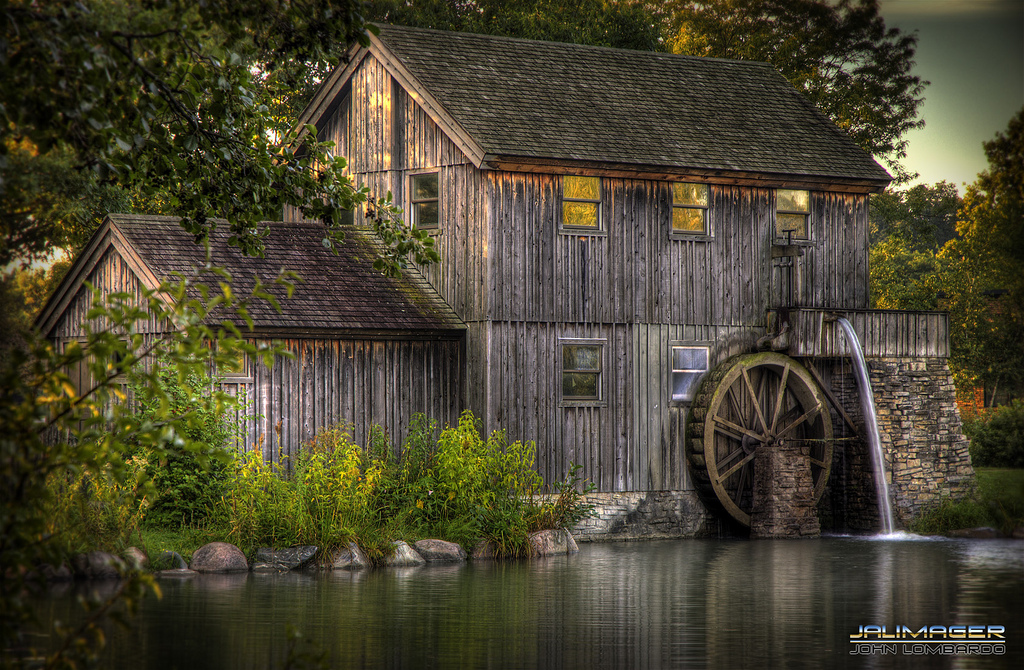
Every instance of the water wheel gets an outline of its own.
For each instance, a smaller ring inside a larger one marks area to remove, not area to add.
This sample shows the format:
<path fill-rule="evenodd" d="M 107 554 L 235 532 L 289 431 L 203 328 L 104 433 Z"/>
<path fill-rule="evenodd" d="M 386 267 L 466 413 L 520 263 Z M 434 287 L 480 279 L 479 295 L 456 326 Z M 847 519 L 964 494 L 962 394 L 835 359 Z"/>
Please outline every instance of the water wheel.
<path fill-rule="evenodd" d="M 816 504 L 823 492 L 830 472 L 832 457 L 832 422 L 822 392 L 806 368 L 787 356 L 772 352 L 735 356 L 706 375 L 692 405 L 688 421 L 685 451 L 697 489 L 705 503 L 724 512 L 742 525 L 749 527 L 753 501 L 754 455 L 757 449 L 775 447 L 784 441 L 798 440 L 810 445 L 809 467 L 814 488 L 813 499 Z"/>

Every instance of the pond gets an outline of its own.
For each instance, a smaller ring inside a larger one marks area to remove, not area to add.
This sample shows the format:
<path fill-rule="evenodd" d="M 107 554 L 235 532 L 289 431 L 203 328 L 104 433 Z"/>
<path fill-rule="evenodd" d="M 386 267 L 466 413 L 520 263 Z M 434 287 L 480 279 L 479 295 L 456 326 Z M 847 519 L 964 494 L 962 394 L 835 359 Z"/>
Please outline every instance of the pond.
<path fill-rule="evenodd" d="M 582 545 L 579 554 L 526 561 L 354 572 L 216 575 L 160 580 L 163 599 L 147 598 L 129 631 L 111 628 L 104 667 L 179 669 L 283 667 L 287 651 L 286 627 L 293 624 L 309 642 L 300 648 L 328 653 L 329 667 L 376 668 L 815 668 L 829 667 L 998 668 L 1024 666 L 1024 543 L 1012 541 L 901 540 L 843 537 L 795 541 L 687 540 Z M 938 644 L 901 645 L 850 643 L 863 626 L 906 626 L 916 632 L 923 626 L 1005 626 L 1005 644 L 1000 655 L 942 655 Z M 66 621 L 78 610 L 73 597 L 80 586 L 55 587 L 39 604 L 42 616 Z M 850 653 L 872 650 L 871 656 Z"/>

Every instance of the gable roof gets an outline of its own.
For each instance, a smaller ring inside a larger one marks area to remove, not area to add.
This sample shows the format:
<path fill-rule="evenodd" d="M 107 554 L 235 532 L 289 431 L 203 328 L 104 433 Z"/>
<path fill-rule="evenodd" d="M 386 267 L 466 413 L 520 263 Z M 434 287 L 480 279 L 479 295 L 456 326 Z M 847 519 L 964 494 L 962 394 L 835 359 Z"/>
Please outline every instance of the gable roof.
<path fill-rule="evenodd" d="M 772 175 L 815 181 L 846 180 L 881 189 L 891 177 L 767 63 L 705 58 L 383 25 L 378 36 L 371 37 L 371 52 L 451 136 L 461 136 L 466 153 L 480 167 L 512 168 L 574 161 L 584 165 L 643 171 L 666 171 L 714 176 L 734 173 Z M 366 52 L 357 46 L 349 63 L 338 69 L 299 118 L 302 123 L 319 121 Z"/>
<path fill-rule="evenodd" d="M 267 333 L 381 331 L 460 331 L 465 325 L 415 268 L 405 269 L 400 277 L 387 277 L 371 268 L 379 248 L 368 231 L 350 228 L 336 255 L 322 246 L 323 226 L 316 223 L 270 222 L 264 258 L 247 257 L 228 243 L 230 231 L 226 221 L 217 220 L 218 226 L 210 235 L 211 262 L 230 272 L 234 294 L 244 296 L 251 293 L 258 277 L 280 304 L 280 313 L 267 301 L 255 300 L 248 310 L 257 332 Z M 205 250 L 180 225 L 177 217 L 111 213 L 70 269 L 67 276 L 35 321 L 42 333 L 48 334 L 90 273 L 109 248 L 115 247 L 146 287 L 153 289 L 177 272 L 188 276 L 206 264 Z M 282 268 L 298 273 L 302 280 L 295 283 L 294 294 L 288 298 L 284 287 L 272 285 Z M 215 283 L 213 276 L 206 282 Z"/>

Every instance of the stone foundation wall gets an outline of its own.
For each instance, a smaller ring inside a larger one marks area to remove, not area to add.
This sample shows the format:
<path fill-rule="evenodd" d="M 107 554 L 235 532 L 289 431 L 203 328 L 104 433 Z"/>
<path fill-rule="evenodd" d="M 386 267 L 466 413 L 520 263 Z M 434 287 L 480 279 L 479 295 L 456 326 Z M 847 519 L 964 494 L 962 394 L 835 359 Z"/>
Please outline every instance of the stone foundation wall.
<path fill-rule="evenodd" d="M 584 520 L 570 531 L 579 542 L 691 537 L 719 534 L 718 522 L 707 510 L 694 491 L 655 491 L 650 492 L 593 493 L 586 495 L 586 502 L 595 505 L 596 516 Z"/>
<path fill-rule="evenodd" d="M 945 358 L 873 358 L 867 360 L 885 456 L 892 504 L 897 526 L 906 527 L 915 516 L 944 497 L 959 497 L 969 493 L 975 480 L 968 451 L 969 440 L 963 434 L 953 381 Z M 842 445 L 838 473 L 834 462 L 832 489 L 842 488 L 846 525 L 854 529 L 877 527 L 877 512 L 871 509 L 876 504 L 867 444 L 862 440 L 846 440 Z M 848 413 L 863 431 L 861 410 L 852 369 L 846 363 L 833 370 L 832 385 Z"/>

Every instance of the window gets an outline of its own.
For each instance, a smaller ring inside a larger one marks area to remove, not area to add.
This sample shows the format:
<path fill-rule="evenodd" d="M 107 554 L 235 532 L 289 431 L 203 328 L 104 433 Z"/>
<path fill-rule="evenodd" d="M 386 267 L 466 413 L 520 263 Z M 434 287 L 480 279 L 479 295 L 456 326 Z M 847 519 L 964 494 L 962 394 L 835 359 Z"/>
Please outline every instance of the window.
<path fill-rule="evenodd" d="M 805 240 L 809 239 L 808 232 L 809 204 L 809 192 L 800 190 L 778 189 L 776 196 L 777 200 L 776 215 L 776 233 L 778 237 Z"/>
<path fill-rule="evenodd" d="M 584 177 L 567 175 L 563 179 L 562 227 L 598 229 L 600 225 L 601 180 L 597 177 Z"/>
<path fill-rule="evenodd" d="M 439 195 L 438 172 L 430 172 L 411 176 L 411 202 L 414 225 L 418 228 L 425 229 L 436 229 L 439 225 Z"/>
<path fill-rule="evenodd" d="M 708 187 L 704 184 L 683 183 L 676 182 L 672 184 L 672 232 L 687 234 L 707 234 Z"/>
<path fill-rule="evenodd" d="M 602 344 L 591 344 L 574 343 L 570 344 L 562 344 L 562 396 L 564 400 L 596 401 L 601 399 L 600 379 L 602 367 Z"/>
<path fill-rule="evenodd" d="M 709 349 L 705 347 L 693 346 L 673 346 L 671 350 L 672 372 L 672 392 L 671 401 L 688 402 L 692 401 L 697 391 L 701 377 L 708 369 Z"/>

